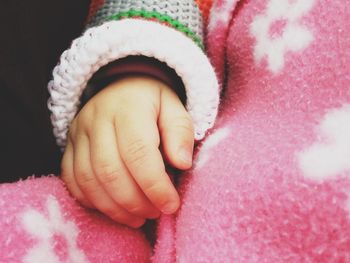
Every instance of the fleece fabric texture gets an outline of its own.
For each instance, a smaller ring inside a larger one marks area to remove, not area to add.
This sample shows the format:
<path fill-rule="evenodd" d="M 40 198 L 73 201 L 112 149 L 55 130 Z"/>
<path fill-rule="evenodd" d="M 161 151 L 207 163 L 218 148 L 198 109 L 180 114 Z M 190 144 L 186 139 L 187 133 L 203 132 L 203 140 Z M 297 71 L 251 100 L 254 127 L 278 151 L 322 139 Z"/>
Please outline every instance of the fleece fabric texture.
<path fill-rule="evenodd" d="M 174 234 L 160 235 L 156 247 L 155 262 L 167 253 L 173 257 L 171 262 L 350 262 L 350 57 L 350 1 L 288 0 L 223 1 L 217 0 L 211 10 L 208 31 L 209 53 L 223 84 L 224 93 L 216 125 L 197 153 L 194 170 L 184 176 L 180 187 L 182 195 L 182 208 L 174 219 Z M 168 223 L 160 221 L 159 230 L 163 234 Z M 174 245 L 170 249 L 162 244 Z"/>
<path fill-rule="evenodd" d="M 216 0 L 209 15 L 207 40 L 210 56 L 223 87 L 223 94 L 220 112 L 216 125 L 196 153 L 194 169 L 182 176 L 179 188 L 182 199 L 182 207 L 176 216 L 164 216 L 160 219 L 154 254 L 151 259 L 155 262 L 211 262 L 350 262 L 350 69 L 350 0 L 323 1 L 319 0 Z M 104 231 L 97 227 L 98 223 L 85 223 L 98 217 L 83 210 L 70 200 L 61 184 L 57 182 L 51 187 L 29 187 L 28 180 L 16 184 L 3 186 L 0 191 L 6 198 L 0 197 L 2 238 L 6 248 L 0 252 L 2 257 L 14 255 L 2 251 L 18 250 L 17 256 L 26 257 L 29 252 L 27 247 L 13 240 L 22 240 L 31 248 L 36 248 L 39 244 L 47 246 L 48 242 L 38 242 L 48 236 L 52 237 L 49 230 L 57 229 L 56 224 L 43 223 L 42 232 L 30 222 L 49 222 L 51 217 L 62 211 L 59 222 L 73 222 L 68 233 L 79 233 L 73 256 L 79 259 L 105 255 L 108 248 L 108 258 L 117 253 L 118 262 L 136 262 L 121 257 L 139 255 L 139 259 L 149 255 L 149 248 L 137 232 L 115 226 L 116 235 L 103 235 Z M 31 204 L 24 197 L 18 210 L 12 211 L 8 203 L 26 194 L 31 196 Z M 60 236 L 55 237 L 55 250 L 66 246 Z M 116 241 L 109 243 L 113 237 Z"/>
<path fill-rule="evenodd" d="M 149 244 L 139 230 L 133 230 L 127 227 L 119 225 L 94 211 L 82 208 L 68 193 L 63 184 L 57 177 L 41 177 L 43 178 L 29 179 L 11 184 L 0 184 L 0 227 L 1 231 L 0 240 L 0 262 L 15 262 L 36 263 L 41 262 L 50 263 L 69 262 L 73 263 L 98 262 L 149 262 L 151 251 Z"/>

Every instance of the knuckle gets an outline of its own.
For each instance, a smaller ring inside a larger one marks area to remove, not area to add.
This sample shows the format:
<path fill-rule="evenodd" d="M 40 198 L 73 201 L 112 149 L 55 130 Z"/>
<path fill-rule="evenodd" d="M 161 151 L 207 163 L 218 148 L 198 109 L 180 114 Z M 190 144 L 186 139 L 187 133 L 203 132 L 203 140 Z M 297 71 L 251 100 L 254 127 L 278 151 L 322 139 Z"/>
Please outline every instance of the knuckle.
<path fill-rule="evenodd" d="M 130 203 L 128 207 L 125 207 L 130 213 L 135 214 L 142 214 L 144 212 L 144 208 L 139 206 L 136 206 L 132 204 L 131 205 Z"/>
<path fill-rule="evenodd" d="M 118 221 L 127 222 L 129 218 L 128 217 L 123 211 L 119 210 L 115 211 L 109 211 L 109 214 L 111 218 Z"/>
<path fill-rule="evenodd" d="M 114 182 L 117 181 L 121 173 L 119 169 L 110 164 L 104 163 L 102 163 L 97 166 L 95 170 L 96 172 L 96 174 L 101 183 L 105 184 L 109 184 Z"/>
<path fill-rule="evenodd" d="M 167 197 L 168 187 L 166 187 L 163 183 L 157 182 L 150 182 L 144 186 L 143 190 L 147 197 L 148 197 L 154 201 L 155 200 L 161 201 Z"/>
<path fill-rule="evenodd" d="M 99 203 L 101 204 L 97 204 L 98 209 L 102 212 L 106 214 L 111 217 L 116 216 L 119 214 L 118 210 L 114 207 L 108 204 L 104 203 Z"/>
<path fill-rule="evenodd" d="M 91 189 L 91 186 L 95 184 L 95 181 L 93 177 L 90 173 L 90 172 L 82 170 L 77 173 L 76 179 L 77 183 L 79 186 L 83 191 L 87 191 Z"/>
<path fill-rule="evenodd" d="M 149 146 L 143 140 L 139 139 L 132 142 L 127 146 L 126 150 L 125 161 L 131 165 L 137 166 L 138 167 L 143 165 L 147 157 L 150 152 Z"/>
<path fill-rule="evenodd" d="M 194 128 L 193 123 L 190 117 L 188 116 L 184 116 L 180 117 L 176 117 L 173 121 L 173 127 L 175 128 L 191 134 L 195 133 L 194 132 Z"/>
<path fill-rule="evenodd" d="M 136 205 L 131 201 L 133 200 L 119 200 L 119 202 L 118 203 L 125 209 L 130 213 L 134 214 L 139 212 L 142 211 L 142 208 Z"/>
<path fill-rule="evenodd" d="M 109 209 L 104 212 L 109 216 L 109 217 L 118 222 L 124 224 L 137 227 L 142 225 L 143 223 L 142 221 L 142 223 L 136 218 L 130 215 L 129 215 L 122 210 L 120 209 Z"/>
<path fill-rule="evenodd" d="M 141 214 L 144 210 L 145 209 L 141 206 L 136 204 L 135 203 L 132 199 L 128 198 L 130 199 L 119 200 L 120 205 L 126 209 L 126 210 L 132 214 Z"/>

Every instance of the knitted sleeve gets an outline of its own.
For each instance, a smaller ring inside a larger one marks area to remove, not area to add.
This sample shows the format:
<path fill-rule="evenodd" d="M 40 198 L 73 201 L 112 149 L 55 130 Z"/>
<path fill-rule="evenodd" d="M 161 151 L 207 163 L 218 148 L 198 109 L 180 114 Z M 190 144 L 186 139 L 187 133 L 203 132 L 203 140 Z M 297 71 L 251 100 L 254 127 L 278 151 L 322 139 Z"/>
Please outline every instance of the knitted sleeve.
<path fill-rule="evenodd" d="M 202 6 L 197 4 L 194 0 L 92 0 L 86 30 L 81 36 L 73 41 L 71 47 L 62 54 L 59 64 L 53 69 L 53 78 L 48 85 L 50 96 L 48 106 L 51 111 L 51 118 L 57 143 L 60 147 L 64 147 L 69 126 L 79 108 L 81 95 L 91 77 L 102 67 L 109 63 L 126 57 L 139 55 L 154 58 L 165 63 L 176 72 L 184 84 L 187 100 L 186 107 L 193 120 L 195 129 L 195 137 L 198 141 L 203 138 L 207 130 L 212 127 L 217 114 L 219 99 L 219 91 L 217 79 L 213 69 L 204 51 L 203 36 L 203 18 L 201 12 Z"/>

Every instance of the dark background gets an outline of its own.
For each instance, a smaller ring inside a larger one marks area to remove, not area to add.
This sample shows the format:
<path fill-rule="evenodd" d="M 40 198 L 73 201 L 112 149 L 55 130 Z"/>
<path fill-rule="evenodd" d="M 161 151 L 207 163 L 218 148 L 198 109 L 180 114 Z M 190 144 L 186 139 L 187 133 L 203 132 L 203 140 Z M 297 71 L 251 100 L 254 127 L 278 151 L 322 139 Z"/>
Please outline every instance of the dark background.
<path fill-rule="evenodd" d="M 69 47 L 71 41 L 82 33 L 90 0 L 2 0 L 0 7 L 0 182 L 12 182 L 33 175 L 38 176 L 53 173 L 58 173 L 61 154 L 53 136 L 47 103 L 48 95 L 47 84 L 51 77 L 51 71 L 57 62 L 62 51 Z"/>

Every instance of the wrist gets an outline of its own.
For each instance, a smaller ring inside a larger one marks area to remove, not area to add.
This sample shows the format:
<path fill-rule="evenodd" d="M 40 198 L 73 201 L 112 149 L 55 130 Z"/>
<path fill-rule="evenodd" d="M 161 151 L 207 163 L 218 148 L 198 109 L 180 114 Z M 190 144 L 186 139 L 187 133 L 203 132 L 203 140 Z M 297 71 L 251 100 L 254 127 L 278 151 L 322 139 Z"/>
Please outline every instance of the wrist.
<path fill-rule="evenodd" d="M 154 58 L 143 56 L 128 56 L 128 57 L 112 62 L 105 66 L 96 72 L 92 78 L 89 83 L 90 89 L 96 90 L 95 92 L 99 91 L 112 83 L 121 79 L 139 77 L 143 76 L 156 79 L 162 82 L 173 89 L 177 94 L 182 102 L 182 103 L 186 104 L 186 98 L 185 89 L 182 81 L 180 77 L 176 74 L 175 70 L 167 66 L 166 63 L 160 61 Z"/>

